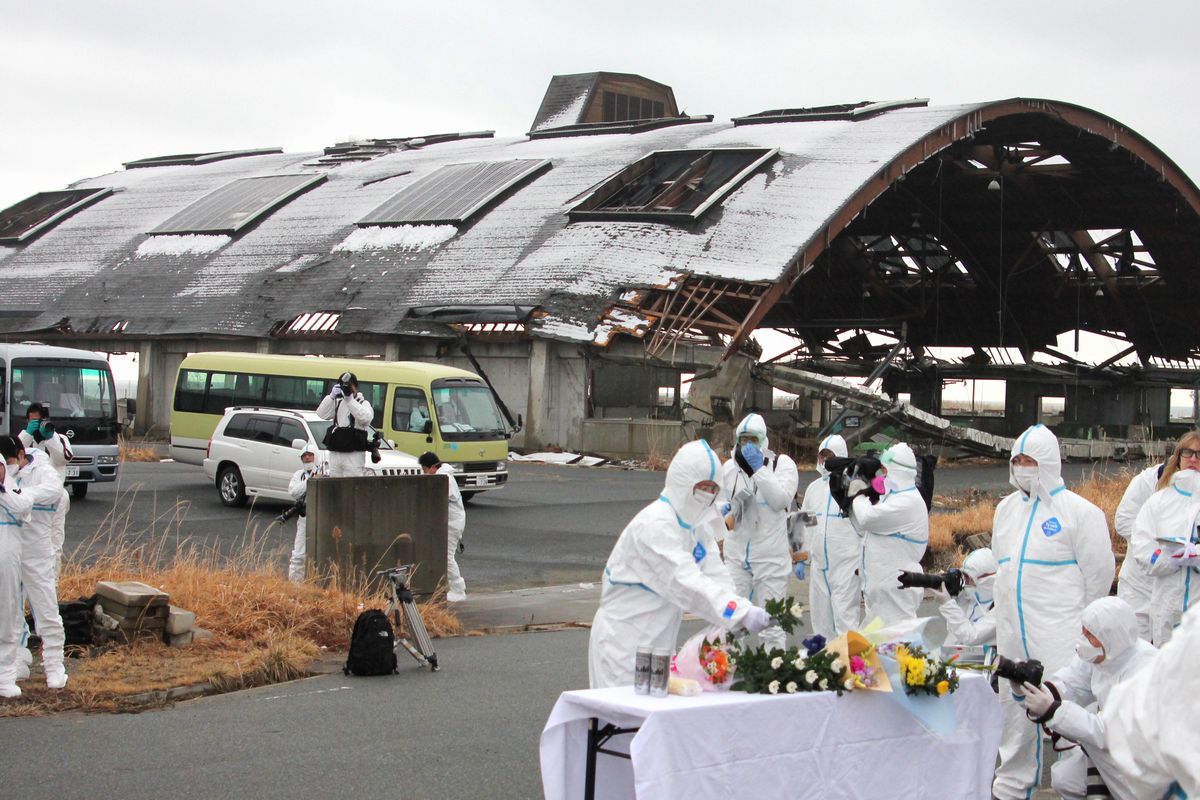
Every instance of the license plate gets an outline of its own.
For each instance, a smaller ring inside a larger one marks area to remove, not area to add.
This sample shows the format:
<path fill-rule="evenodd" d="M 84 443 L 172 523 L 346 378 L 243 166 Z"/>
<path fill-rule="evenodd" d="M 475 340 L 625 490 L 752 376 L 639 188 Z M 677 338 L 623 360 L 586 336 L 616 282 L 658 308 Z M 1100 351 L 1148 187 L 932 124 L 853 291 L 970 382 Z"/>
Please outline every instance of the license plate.
<path fill-rule="evenodd" d="M 80 474 L 79 467 L 68 466 L 66 469 L 66 477 L 79 477 Z"/>
<path fill-rule="evenodd" d="M 478 486 L 484 486 L 489 485 L 489 479 L 485 476 L 469 476 L 467 482 L 469 485 Z"/>

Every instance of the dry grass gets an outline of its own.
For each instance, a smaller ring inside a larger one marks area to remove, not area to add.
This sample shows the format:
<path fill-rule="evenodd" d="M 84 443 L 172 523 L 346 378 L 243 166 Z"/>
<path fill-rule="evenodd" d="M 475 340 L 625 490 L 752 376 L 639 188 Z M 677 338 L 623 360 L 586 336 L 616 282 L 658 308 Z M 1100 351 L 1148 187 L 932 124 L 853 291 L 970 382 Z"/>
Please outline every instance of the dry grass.
<path fill-rule="evenodd" d="M 140 443 L 132 441 L 128 439 L 122 438 L 119 443 L 119 454 L 121 462 L 125 463 L 132 462 L 157 462 L 161 460 L 156 451 L 151 447 L 145 445 L 144 441 Z"/>
<path fill-rule="evenodd" d="M 297 584 L 284 577 L 285 553 L 267 549 L 255 530 L 244 532 L 242 544 L 233 555 L 224 555 L 202 543 L 173 540 L 187 504 L 177 504 L 154 516 L 147 530 L 130 529 L 131 501 L 121 497 L 95 538 L 79 546 L 64 562 L 59 592 L 61 598 L 90 597 L 98 580 L 137 580 L 167 591 L 173 604 L 195 612 L 197 625 L 212 632 L 214 637 L 177 650 L 149 640 L 68 661 L 70 680 L 67 691 L 48 692 L 40 675 L 22 685 L 27 692 L 20 702 L 0 704 L 0 717 L 68 710 L 106 711 L 138 709 L 162 704 L 166 698 L 144 694 L 208 682 L 220 692 L 303 677 L 323 650 L 346 650 L 354 620 L 362 609 L 386 606 L 384 594 L 369 592 L 365 578 L 328 574 Z M 436 637 L 462 633 L 461 625 L 449 611 L 440 592 L 420 607 L 430 635 Z"/>

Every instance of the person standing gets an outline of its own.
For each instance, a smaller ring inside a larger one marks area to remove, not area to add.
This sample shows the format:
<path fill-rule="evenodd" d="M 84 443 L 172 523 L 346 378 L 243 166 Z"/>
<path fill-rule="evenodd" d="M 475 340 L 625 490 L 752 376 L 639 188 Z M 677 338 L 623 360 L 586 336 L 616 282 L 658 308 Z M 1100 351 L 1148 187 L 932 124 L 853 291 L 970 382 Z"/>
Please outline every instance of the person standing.
<path fill-rule="evenodd" d="M 325 441 L 329 452 L 329 472 L 331 477 L 361 477 L 366 475 L 365 453 L 370 449 L 367 430 L 374 415 L 372 406 L 359 391 L 357 377 L 352 372 L 343 372 L 327 396 L 322 399 L 316 410 L 317 416 L 334 422 Z"/>
<path fill-rule="evenodd" d="M 928 509 L 916 484 L 917 472 L 916 456 L 909 445 L 901 442 L 890 446 L 880 457 L 881 469 L 876 481 L 882 477 L 882 492 L 878 502 L 872 505 L 866 493 L 866 482 L 853 480 L 847 488 L 847 494 L 851 499 L 851 520 L 856 530 L 865 536 L 862 561 L 862 575 L 866 606 L 865 619 L 869 621 L 878 616 L 886 625 L 915 618 L 923 593 L 922 588 L 901 588 L 897 579 L 901 571 L 922 572 L 920 562 L 927 548 L 929 535 Z"/>
<path fill-rule="evenodd" d="M 21 581 L 21 538 L 19 530 L 27 521 L 33 505 L 31 497 L 22 493 L 17 484 L 16 477 L 19 467 L 15 440 L 7 436 L 0 436 L 0 698 L 13 699 L 20 697 L 22 693 L 16 681 L 29 676 L 27 668 L 20 674 L 23 663 L 18 662 L 25 630 Z"/>
<path fill-rule="evenodd" d="M 1151 641 L 1150 615 L 1154 580 L 1147 572 L 1146 568 L 1134 556 L 1132 550 L 1132 538 L 1134 523 L 1143 505 L 1159 488 L 1157 484 L 1165 469 L 1165 463 L 1151 466 L 1135 475 L 1128 485 L 1115 513 L 1114 525 L 1117 532 L 1126 542 L 1126 554 L 1119 571 L 1117 582 L 1117 596 L 1125 600 L 1133 609 L 1137 618 L 1140 638 Z"/>
<path fill-rule="evenodd" d="M 306 503 L 306 496 L 310 480 L 324 472 L 324 465 L 319 462 L 319 452 L 314 444 L 310 443 L 300 452 L 301 467 L 293 475 L 289 482 L 288 490 L 291 497 L 298 503 Z M 289 561 L 288 579 L 293 582 L 304 582 L 306 575 L 306 508 L 302 507 L 296 514 L 296 530 L 293 549 Z"/>
<path fill-rule="evenodd" d="M 641 645 L 675 650 L 683 613 L 692 613 L 715 625 L 730 630 L 739 627 L 756 634 L 772 622 L 769 614 L 735 591 L 731 575 L 719 557 L 707 520 L 716 513 L 713 507 L 719 491 L 720 462 L 706 441 L 698 440 L 682 445 L 669 464 L 662 494 L 638 513 L 622 531 L 604 568 L 602 593 L 589 638 L 589 687 L 606 688 L 633 684 L 636 649 Z"/>
<path fill-rule="evenodd" d="M 800 510 L 816 520 L 816 524 L 806 527 L 805 544 L 812 572 L 809 577 L 810 613 L 814 632 L 829 639 L 858 628 L 862 594 L 862 582 L 858 571 L 862 556 L 862 539 L 832 496 L 825 461 L 834 457 L 846 458 L 849 450 L 843 437 L 835 434 L 825 438 L 819 445 L 816 466 L 819 477 L 806 488 Z"/>
<path fill-rule="evenodd" d="M 1083 611 L 1090 602 L 1108 594 L 1115 573 L 1114 560 L 1106 517 L 1099 508 L 1066 488 L 1062 480 L 1059 441 L 1046 426 L 1039 424 L 1028 429 L 1013 443 L 1009 478 L 1016 491 L 1001 500 L 994 514 L 992 548 L 997 560 L 995 595 L 998 655 L 1013 660 L 1039 659 L 1049 675 L 1066 666 L 1074 655 L 1073 645 L 1079 635 Z M 1004 689 L 1000 692 L 1003 726 L 998 765 L 992 791 L 999 800 L 1027 799 L 1040 784 L 1043 747 L 1040 729 L 1025 716 L 1021 695 Z"/>
<path fill-rule="evenodd" d="M 761 607 L 766 601 L 785 598 L 792 568 L 791 548 L 787 537 L 787 514 L 795 499 L 799 481 L 798 469 L 791 457 L 770 451 L 766 425 L 762 415 L 751 413 L 737 426 L 737 441 L 730 458 L 723 466 L 721 481 L 722 497 L 732 506 L 726 522 L 729 532 L 724 541 L 724 559 L 732 578 L 735 591 Z M 761 641 L 769 649 L 785 649 L 786 636 L 781 628 L 774 626 L 761 634 Z"/>
<path fill-rule="evenodd" d="M 1152 643 L 1159 648 L 1168 641 L 1184 614 L 1200 597 L 1200 513 L 1200 433 L 1190 431 L 1179 440 L 1157 483 L 1158 489 L 1143 505 L 1134 523 L 1130 544 L 1131 557 L 1144 569 L 1151 582 L 1149 612 Z"/>
<path fill-rule="evenodd" d="M 55 554 L 56 572 L 60 570 L 65 539 L 65 520 L 70 507 L 70 495 L 65 486 L 67 475 L 67 467 L 73 456 L 68 440 L 61 434 L 56 432 L 46 408 L 38 403 L 31 403 L 26 412 L 26 428 L 18 433 L 18 439 L 26 450 L 37 449 L 45 453 L 64 487 L 55 515 L 51 529 L 51 539 Z"/>
<path fill-rule="evenodd" d="M 440 461 L 437 455 L 431 452 L 425 452 L 419 456 L 418 461 L 425 475 L 441 474 L 446 476 L 448 485 L 447 550 L 447 602 L 461 602 L 466 600 L 465 581 L 462 576 L 457 561 L 457 554 L 464 549 L 462 543 L 466 518 L 465 509 L 453 467 Z"/>

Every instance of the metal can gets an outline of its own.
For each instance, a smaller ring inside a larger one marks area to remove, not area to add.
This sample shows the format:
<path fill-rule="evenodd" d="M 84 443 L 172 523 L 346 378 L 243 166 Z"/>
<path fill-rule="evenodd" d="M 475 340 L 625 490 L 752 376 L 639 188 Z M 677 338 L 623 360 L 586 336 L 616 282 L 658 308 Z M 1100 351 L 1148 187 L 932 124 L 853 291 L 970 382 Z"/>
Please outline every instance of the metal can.
<path fill-rule="evenodd" d="M 651 674 L 652 650 L 648 644 L 638 646 L 636 653 L 634 676 L 634 689 L 636 694 L 649 694 L 650 690 Z"/>
<path fill-rule="evenodd" d="M 668 693 L 668 685 L 670 674 L 671 651 L 665 648 L 657 648 L 652 651 L 650 666 L 650 683 L 649 692 L 650 696 L 665 697 Z"/>

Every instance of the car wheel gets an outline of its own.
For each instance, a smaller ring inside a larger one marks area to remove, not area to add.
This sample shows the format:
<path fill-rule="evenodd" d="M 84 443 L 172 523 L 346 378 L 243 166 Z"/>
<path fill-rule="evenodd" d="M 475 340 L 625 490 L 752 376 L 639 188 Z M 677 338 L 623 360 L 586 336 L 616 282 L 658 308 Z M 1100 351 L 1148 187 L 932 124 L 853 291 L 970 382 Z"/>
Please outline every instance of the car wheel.
<path fill-rule="evenodd" d="M 71 495 L 74 500 L 81 500 L 86 498 L 88 490 L 88 483 L 75 483 L 71 485 Z"/>
<path fill-rule="evenodd" d="M 465 506 L 471 504 L 475 496 L 479 492 L 461 492 L 461 498 Z"/>
<path fill-rule="evenodd" d="M 227 465 L 220 470 L 217 477 L 217 487 L 222 504 L 231 507 L 240 507 L 245 505 L 247 498 L 245 491 L 245 485 L 237 466 Z"/>

